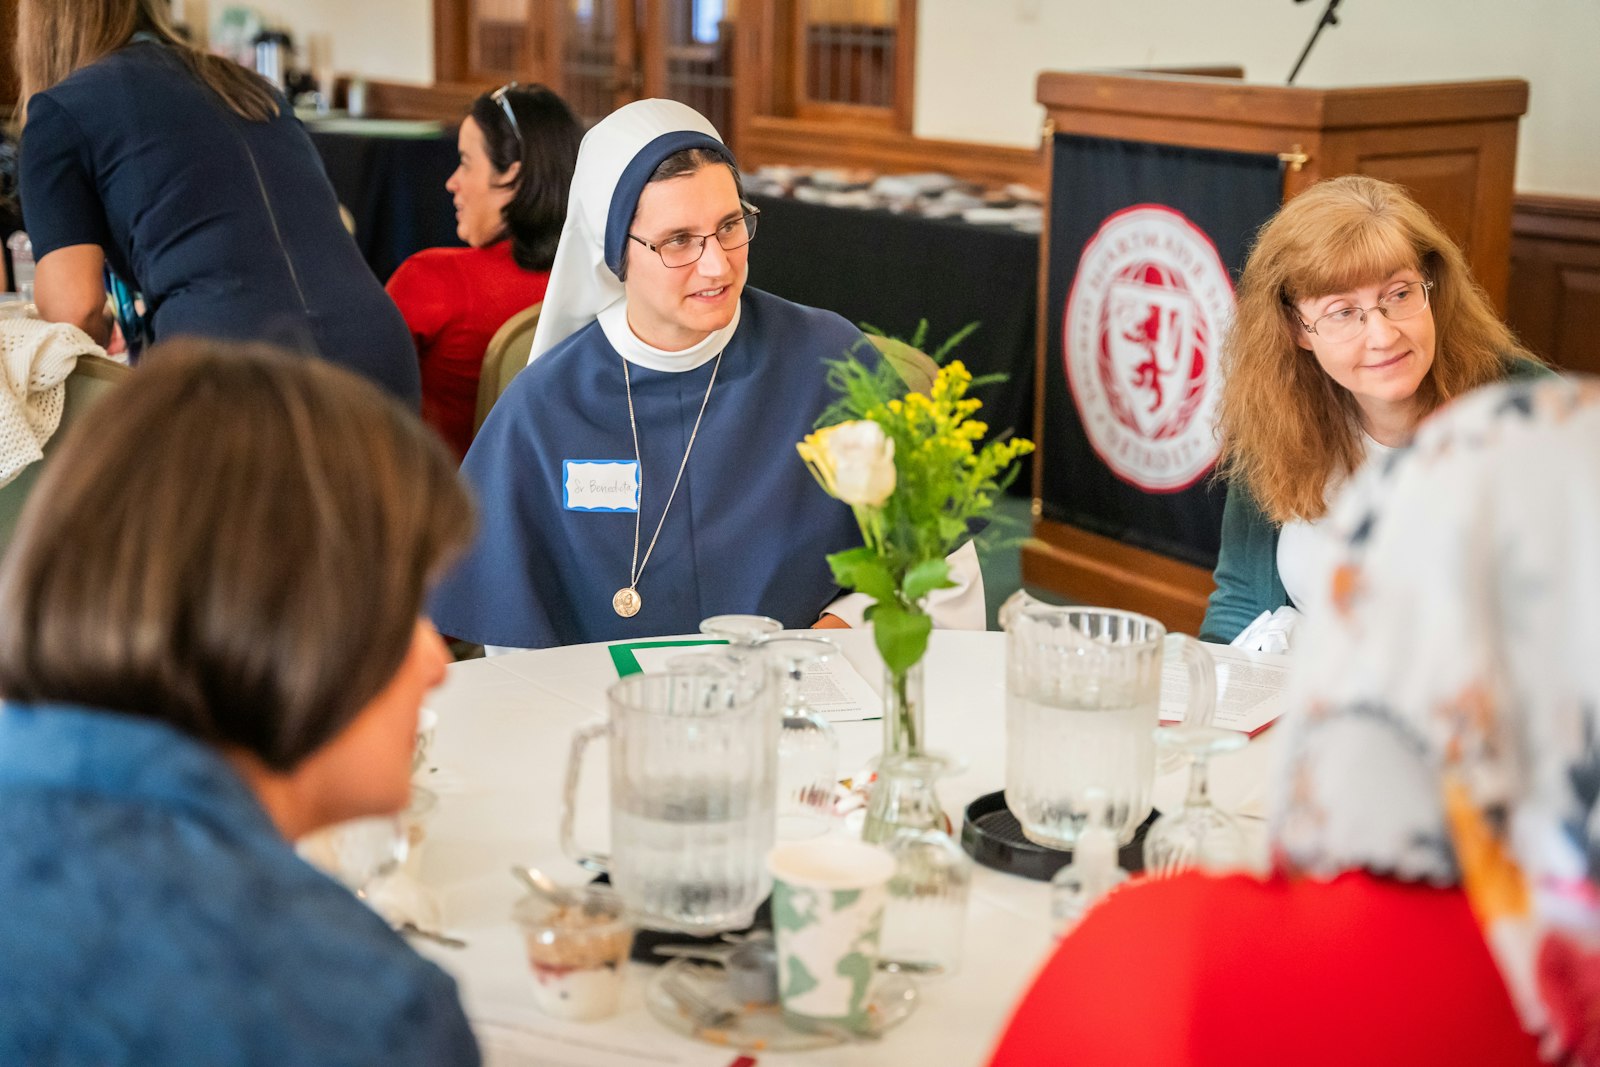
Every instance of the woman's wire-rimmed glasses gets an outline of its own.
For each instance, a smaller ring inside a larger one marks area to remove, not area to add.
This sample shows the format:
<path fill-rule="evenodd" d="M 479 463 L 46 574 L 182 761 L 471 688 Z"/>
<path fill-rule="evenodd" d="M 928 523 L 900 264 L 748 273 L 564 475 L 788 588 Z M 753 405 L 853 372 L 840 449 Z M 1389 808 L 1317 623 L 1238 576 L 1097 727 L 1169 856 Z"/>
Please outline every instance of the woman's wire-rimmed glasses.
<path fill-rule="evenodd" d="M 1363 331 L 1369 312 L 1377 311 L 1390 321 L 1403 321 L 1419 314 L 1428 307 L 1433 281 L 1422 280 L 1408 283 L 1384 295 L 1378 304 L 1368 308 L 1350 307 L 1337 310 L 1321 316 L 1309 324 L 1301 320 L 1301 325 L 1306 331 L 1332 343 L 1352 340 Z"/>
<path fill-rule="evenodd" d="M 723 251 L 729 252 L 748 245 L 754 238 L 759 209 L 750 206 L 745 214 L 725 222 L 712 234 L 676 234 L 659 243 L 653 243 L 630 233 L 628 237 L 656 253 L 666 267 L 675 269 L 689 266 L 699 261 L 704 252 L 707 240 L 714 236 Z"/>
<path fill-rule="evenodd" d="M 519 87 L 519 82 L 513 81 L 491 92 L 490 98 L 498 105 L 505 115 L 519 144 L 519 149 L 523 144 L 523 137 L 514 111 L 508 96 L 510 91 Z"/>

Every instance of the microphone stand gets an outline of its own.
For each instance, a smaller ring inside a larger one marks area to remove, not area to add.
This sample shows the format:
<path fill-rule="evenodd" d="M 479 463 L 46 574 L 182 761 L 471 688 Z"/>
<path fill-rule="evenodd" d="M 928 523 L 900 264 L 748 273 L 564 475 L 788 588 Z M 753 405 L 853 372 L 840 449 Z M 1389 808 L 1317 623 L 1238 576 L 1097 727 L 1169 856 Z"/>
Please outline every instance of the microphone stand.
<path fill-rule="evenodd" d="M 1328 5 L 1322 16 L 1317 23 L 1308 41 L 1295 64 L 1287 80 L 1287 85 L 1293 85 L 1296 78 L 1306 60 L 1316 43 L 1324 28 L 1338 25 L 1337 10 L 1342 0 L 1329 0 Z M 1295 0 L 1296 4 L 1305 0 Z"/>

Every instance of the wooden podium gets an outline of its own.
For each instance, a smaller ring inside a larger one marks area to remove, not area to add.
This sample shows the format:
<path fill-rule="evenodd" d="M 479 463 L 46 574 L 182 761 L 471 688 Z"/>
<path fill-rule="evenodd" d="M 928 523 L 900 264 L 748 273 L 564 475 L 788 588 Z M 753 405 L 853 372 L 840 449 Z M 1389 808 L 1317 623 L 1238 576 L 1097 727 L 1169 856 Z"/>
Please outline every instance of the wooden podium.
<path fill-rule="evenodd" d="M 1278 157 L 1282 164 L 1282 199 L 1289 199 L 1320 179 L 1348 173 L 1366 174 L 1403 184 L 1463 246 L 1477 279 L 1502 313 L 1507 298 L 1517 125 L 1528 103 L 1528 83 L 1519 79 L 1334 89 L 1250 85 L 1236 78 L 1131 72 L 1045 73 L 1038 79 L 1037 98 L 1047 109 L 1047 131 L 1054 134 Z M 1058 327 L 1049 298 L 1051 220 L 1047 213 L 1041 252 L 1035 435 L 1041 446 L 1034 469 L 1034 536 L 1023 548 L 1023 580 L 1076 600 L 1140 611 L 1178 631 L 1197 633 L 1212 586 L 1210 568 L 1137 546 L 1138 536 L 1106 536 L 1051 518 L 1053 502 L 1042 494 L 1050 449 L 1046 439 L 1047 376 L 1065 373 L 1048 354 L 1051 335 Z"/>

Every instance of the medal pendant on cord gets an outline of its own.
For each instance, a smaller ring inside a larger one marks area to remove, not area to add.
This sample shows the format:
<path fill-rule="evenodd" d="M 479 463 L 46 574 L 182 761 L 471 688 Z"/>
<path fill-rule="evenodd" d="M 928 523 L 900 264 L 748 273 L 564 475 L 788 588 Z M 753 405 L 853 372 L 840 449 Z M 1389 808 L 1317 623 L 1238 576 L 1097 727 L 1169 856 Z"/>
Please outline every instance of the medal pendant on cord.
<path fill-rule="evenodd" d="M 638 614 L 642 606 L 642 598 L 634 587 L 624 587 L 616 592 L 612 601 L 612 605 L 617 615 L 626 618 L 630 618 Z"/>

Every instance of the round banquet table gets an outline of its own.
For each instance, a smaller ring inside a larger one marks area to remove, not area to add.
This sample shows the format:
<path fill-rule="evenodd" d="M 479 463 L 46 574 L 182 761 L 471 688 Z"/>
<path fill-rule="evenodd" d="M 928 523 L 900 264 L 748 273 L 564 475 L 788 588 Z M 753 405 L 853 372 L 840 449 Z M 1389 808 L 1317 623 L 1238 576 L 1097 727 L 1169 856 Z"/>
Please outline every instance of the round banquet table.
<path fill-rule="evenodd" d="M 571 1064 L 727 1065 L 735 1055 L 672 1033 L 652 1018 L 643 1005 L 643 989 L 654 968 L 635 964 L 618 1015 L 593 1023 L 563 1023 L 538 1016 L 519 934 L 509 916 L 520 890 L 507 871 L 512 863 L 534 864 L 560 881 L 578 882 L 589 876 L 563 855 L 557 833 L 570 735 L 579 724 L 605 715 L 605 690 L 617 678 L 607 645 L 597 644 L 540 650 L 453 664 L 445 683 L 427 699 L 439 722 L 421 782 L 439 797 L 415 869 L 439 899 L 444 929 L 469 943 L 464 949 L 439 948 L 419 939 L 412 943 L 455 976 L 491 1066 L 539 1062 L 516 1037 L 527 1028 L 571 1044 Z M 984 1064 L 1014 1005 L 1053 948 L 1047 885 L 977 866 L 972 883 L 962 966 L 955 975 L 919 982 L 920 1003 L 911 1017 L 880 1040 L 808 1053 L 759 1054 L 761 1063 L 832 1064 L 924 1063 L 952 1067 Z M 1005 653 L 1004 634 L 938 631 L 927 655 L 927 729 L 931 748 L 960 754 L 967 767 L 940 785 L 940 798 L 954 819 L 977 796 L 1003 788 L 1005 757 Z M 1241 751 L 1213 760 L 1212 787 L 1218 805 L 1243 815 L 1259 844 L 1268 768 L 1278 729 L 1268 729 Z M 578 837 L 587 844 L 604 846 L 607 820 L 605 759 L 591 753 L 580 791 Z M 881 747 L 881 721 L 838 723 L 842 774 L 861 768 Z M 848 659 L 875 688 L 880 670 L 869 631 L 829 631 Z M 1157 780 L 1156 806 L 1163 809 L 1180 803 L 1188 772 L 1180 770 Z"/>

